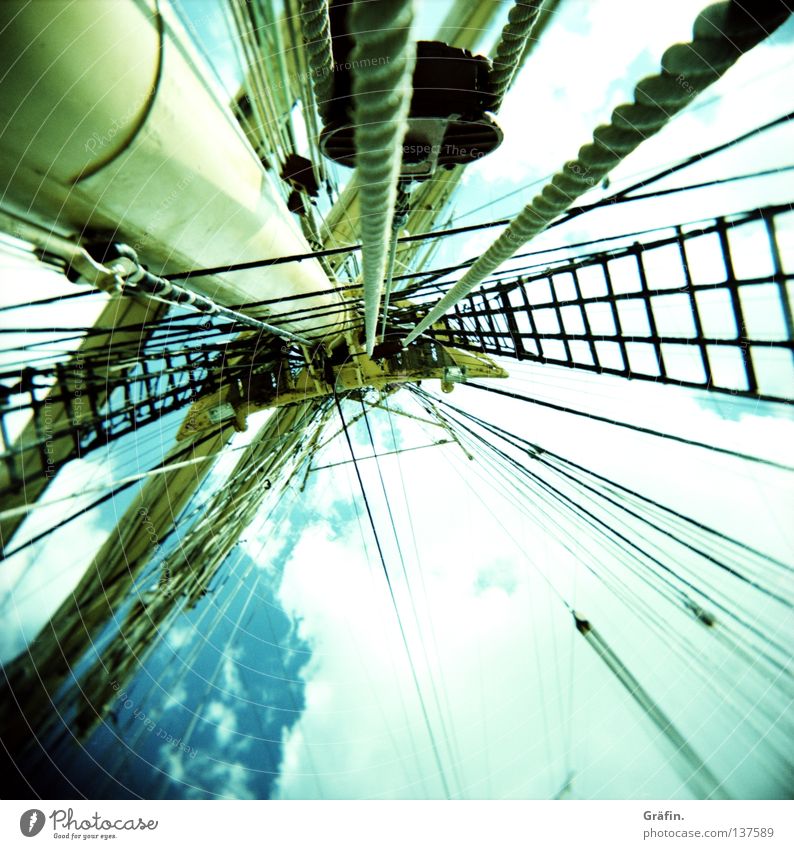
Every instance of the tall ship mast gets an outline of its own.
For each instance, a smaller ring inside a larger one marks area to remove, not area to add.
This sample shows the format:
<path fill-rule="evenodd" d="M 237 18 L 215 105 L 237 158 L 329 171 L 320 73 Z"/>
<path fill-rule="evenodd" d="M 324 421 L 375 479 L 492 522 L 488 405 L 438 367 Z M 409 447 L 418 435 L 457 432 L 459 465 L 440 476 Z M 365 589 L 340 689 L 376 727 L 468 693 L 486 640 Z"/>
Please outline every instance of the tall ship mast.
<path fill-rule="evenodd" d="M 4 773 L 16 798 L 264 798 L 351 797 L 448 798 L 783 798 L 792 795 L 792 537 L 794 190 L 790 88 L 794 23 L 784 2 L 687 4 L 656 23 L 568 0 L 415 3 L 306 0 L 49 0 L 0 3 L 0 331 L 0 532 L 4 626 L 0 712 Z M 592 81 L 573 57 L 595 55 Z M 599 119 L 584 137 L 571 138 L 591 113 Z"/>

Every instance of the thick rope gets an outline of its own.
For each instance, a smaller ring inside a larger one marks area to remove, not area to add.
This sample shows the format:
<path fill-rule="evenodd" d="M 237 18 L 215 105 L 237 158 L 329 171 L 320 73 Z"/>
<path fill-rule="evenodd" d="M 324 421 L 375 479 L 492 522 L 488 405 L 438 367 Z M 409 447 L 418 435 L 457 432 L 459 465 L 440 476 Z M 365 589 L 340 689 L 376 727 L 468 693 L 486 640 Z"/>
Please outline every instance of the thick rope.
<path fill-rule="evenodd" d="M 698 17 L 694 26 L 692 42 L 675 44 L 663 54 L 661 73 L 641 80 L 635 88 L 634 103 L 620 105 L 613 111 L 611 124 L 598 126 L 591 142 L 580 148 L 577 159 L 568 162 L 518 215 L 501 235 L 409 334 L 404 344 L 409 344 L 477 286 L 482 280 L 528 241 L 540 233 L 581 195 L 598 183 L 645 139 L 655 134 L 678 112 L 729 69 L 739 58 L 784 22 L 791 13 L 780 0 L 764 0 L 753 5 L 753 14 L 744 12 L 734 2 L 721 2 L 708 7 Z"/>
<path fill-rule="evenodd" d="M 214 315 L 308 347 L 313 343 L 308 338 L 252 317 L 225 306 L 218 304 L 211 299 L 156 275 L 143 268 L 138 261 L 135 251 L 127 246 L 119 245 L 117 249 L 121 258 L 112 262 L 111 269 L 115 274 L 121 291 L 134 294 L 139 292 L 161 302 L 188 309 L 210 316 Z"/>
<path fill-rule="evenodd" d="M 378 3 L 356 0 L 351 13 L 351 30 L 354 34 L 355 46 L 352 55 L 356 161 L 359 189 L 366 341 L 368 353 L 373 351 L 377 330 L 377 320 L 402 157 L 402 144 L 407 128 L 407 119 L 412 93 L 412 77 L 415 59 L 415 44 L 411 38 L 413 11 L 411 0 L 382 0 Z"/>
<path fill-rule="evenodd" d="M 330 25 L 327 0 L 301 0 L 301 24 L 317 109 L 324 123 L 327 123 L 332 99 L 333 87 L 333 64 Z"/>
<path fill-rule="evenodd" d="M 407 191 L 402 185 L 398 185 L 398 193 L 392 223 L 392 229 L 389 254 L 386 265 L 386 275 L 383 299 L 383 314 L 381 330 L 381 336 L 385 337 L 387 325 L 390 299 L 392 291 L 397 248 L 399 240 L 399 232 L 408 222 L 410 197 Z"/>
<path fill-rule="evenodd" d="M 502 31 L 493 61 L 493 67 L 489 80 L 497 101 L 494 111 L 498 108 L 510 86 L 520 62 L 530 35 L 538 16 L 543 0 L 530 0 L 523 2 L 516 0 L 509 13 L 508 20 Z"/>

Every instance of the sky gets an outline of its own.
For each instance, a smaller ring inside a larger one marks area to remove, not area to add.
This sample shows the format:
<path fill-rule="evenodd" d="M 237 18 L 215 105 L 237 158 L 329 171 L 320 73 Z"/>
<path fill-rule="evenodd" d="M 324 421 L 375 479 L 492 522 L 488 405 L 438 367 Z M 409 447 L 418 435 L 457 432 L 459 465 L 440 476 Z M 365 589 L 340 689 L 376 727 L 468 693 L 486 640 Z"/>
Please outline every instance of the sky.
<path fill-rule="evenodd" d="M 748 661 L 723 635 L 746 647 L 758 645 L 746 629 L 728 624 L 705 634 L 678 607 L 659 597 L 579 519 L 545 502 L 537 487 L 519 497 L 506 475 L 455 443 L 424 447 L 450 436 L 444 429 L 376 408 L 369 416 L 376 452 L 417 448 L 359 465 L 394 595 L 392 599 L 345 442 L 339 438 L 315 457 L 314 465 L 343 464 L 310 473 L 305 491 L 289 488 L 268 519 L 265 509 L 223 567 L 230 580 L 169 632 L 128 690 L 160 727 L 181 732 L 193 725 L 184 750 L 160 738 L 126 708 L 77 755 L 70 748 L 61 765 L 72 780 L 91 785 L 98 768 L 116 765 L 115 734 L 130 744 L 137 756 L 125 758 L 121 780 L 130 794 L 145 793 L 153 764 L 169 773 L 157 785 L 165 795 L 297 798 L 691 798 L 685 765 L 576 629 L 561 597 L 592 622 L 736 797 L 790 796 L 792 786 L 784 756 L 792 712 L 756 660 Z M 635 15 L 636 3 L 566 0 L 499 111 L 506 139 L 498 151 L 468 168 L 453 207 L 455 224 L 511 216 L 533 197 L 532 185 L 561 166 L 657 64 L 666 46 L 688 37 L 701 2 L 651 4 Z M 790 563 L 793 549 L 791 476 L 779 471 L 461 387 L 446 400 Z M 794 427 L 789 410 L 728 398 L 719 402 L 694 392 L 547 366 L 508 363 L 513 391 L 791 464 Z M 612 189 L 789 111 L 794 79 L 791 21 L 783 32 L 745 58 L 685 113 L 615 170 Z M 57 606 L 127 503 L 122 498 L 76 522 L 72 529 L 6 564 L 0 587 L 3 661 L 17 653 Z M 584 217 L 539 238 L 533 247 L 544 248 L 791 199 L 790 174 Z M 652 538 L 656 551 L 786 645 L 794 623 L 788 611 L 710 571 L 678 545 Z M 109 479 L 147 469 L 166 446 L 174 425 L 166 422 L 139 452 L 132 442 L 71 467 L 48 489 L 48 498 L 69 495 L 101 473 Z M 695 181 L 790 163 L 791 130 L 786 126 L 675 177 Z M 434 261 L 441 267 L 481 253 L 499 232 L 491 230 L 445 240 Z M 26 272 L 39 297 L 69 289 L 46 272 L 31 273 L 22 261 L 4 257 L 4 271 Z M 416 33 L 426 35 L 444 3 L 423 2 Z M 374 453 L 361 421 L 350 429 L 357 457 Z M 63 507 L 52 507 L 28 520 L 23 537 L 52 521 Z M 203 4 L 185 2 L 201 31 L 213 34 L 218 20 L 199 14 Z M 402 391 L 388 405 L 424 417 L 414 397 Z M 248 591 L 255 601 L 244 627 L 236 618 Z M 784 250 L 794 263 L 794 226 L 787 233 Z M 231 87 L 234 73 L 220 60 L 221 78 Z M 79 539 L 81 557 L 60 556 Z M 783 592 L 791 583 L 776 574 L 768 576 Z M 647 608 L 662 619 L 662 629 L 651 627 Z M 107 780 L 101 793 L 121 792 Z M 210 485 L 223 485 L 219 468 Z"/>

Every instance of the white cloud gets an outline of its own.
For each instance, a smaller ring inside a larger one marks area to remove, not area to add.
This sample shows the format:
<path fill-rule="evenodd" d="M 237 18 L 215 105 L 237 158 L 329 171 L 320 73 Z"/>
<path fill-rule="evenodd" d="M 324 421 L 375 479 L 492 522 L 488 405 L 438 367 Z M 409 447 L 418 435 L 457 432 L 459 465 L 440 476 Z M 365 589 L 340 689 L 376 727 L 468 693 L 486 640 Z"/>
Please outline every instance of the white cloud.
<path fill-rule="evenodd" d="M 712 744 L 721 766 L 731 761 L 718 747 L 728 708 L 722 708 L 710 733 L 701 729 L 703 705 L 714 703 L 713 681 L 684 684 L 689 673 L 665 665 L 669 649 L 586 571 L 588 551 L 596 563 L 606 555 L 597 539 L 582 537 L 579 568 L 551 536 L 547 518 L 520 500 L 479 462 L 465 460 L 457 445 L 401 455 L 402 479 L 395 458 L 382 458 L 381 465 L 410 580 L 413 605 L 393 541 L 373 462 L 359 462 L 444 770 L 452 790 L 470 797 L 548 797 L 560 790 L 572 770 L 574 796 L 645 797 L 686 796 L 688 792 L 669 762 L 667 745 L 571 625 L 547 581 L 582 608 L 685 728 L 697 728 L 707 752 Z M 301 674 L 306 681 L 306 710 L 286 738 L 279 793 L 283 797 L 421 797 L 443 793 L 382 570 L 362 508 L 365 545 L 355 519 L 344 530 L 316 524 L 303 534 L 286 568 L 280 596 L 287 610 L 300 617 L 300 636 L 313 646 L 312 660 Z M 515 403 L 460 388 L 452 400 L 543 445 L 753 542 L 781 557 L 792 549 L 785 501 L 763 506 L 781 476 L 761 471 L 748 480 L 745 465 L 681 447 L 663 450 L 650 438 L 538 409 L 519 419 Z M 563 373 L 564 379 L 548 382 L 549 368 L 515 367 L 523 379 L 538 376 L 541 396 L 751 451 L 762 443 L 772 455 L 790 443 L 793 423 L 764 418 L 728 422 L 697 406 L 687 391 Z M 307 510 L 358 491 L 350 465 L 319 473 L 328 477 L 307 495 Z M 400 433 L 406 447 L 427 441 L 427 428 L 405 420 Z M 744 775 L 744 793 L 774 792 L 775 783 L 748 771 Z M 705 644 L 700 650 L 713 652 L 715 681 L 737 662 Z M 738 486 L 753 506 L 744 522 L 730 510 Z M 551 513 L 558 528 L 567 528 L 567 518 Z M 411 511 L 411 525 L 402 496 L 403 485 Z M 621 573 L 620 564 L 607 555 L 606 562 Z M 636 591 L 628 573 L 625 586 Z"/>
<path fill-rule="evenodd" d="M 162 705 L 162 711 L 164 712 L 176 707 L 182 707 L 188 703 L 188 694 L 187 689 L 183 682 L 168 689 L 167 694 Z"/>
<path fill-rule="evenodd" d="M 208 704 L 203 716 L 208 724 L 215 725 L 215 734 L 218 745 L 222 747 L 229 743 L 237 729 L 237 717 L 234 708 L 227 704 L 217 700 L 213 700 Z"/>
<path fill-rule="evenodd" d="M 177 623 L 168 629 L 163 631 L 163 635 L 170 648 L 177 651 L 189 643 L 195 635 L 195 630 L 189 625 Z"/>

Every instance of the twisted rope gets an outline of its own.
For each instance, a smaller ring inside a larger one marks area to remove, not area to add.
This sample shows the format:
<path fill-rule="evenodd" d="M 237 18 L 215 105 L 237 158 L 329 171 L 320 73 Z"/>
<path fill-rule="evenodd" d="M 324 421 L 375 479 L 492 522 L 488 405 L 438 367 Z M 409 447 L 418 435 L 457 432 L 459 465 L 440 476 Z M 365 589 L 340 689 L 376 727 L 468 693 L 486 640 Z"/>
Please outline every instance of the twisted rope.
<path fill-rule="evenodd" d="M 327 123 L 332 99 L 333 81 L 333 65 L 329 15 L 327 0 L 301 0 L 301 24 L 315 99 L 319 113 L 324 123 Z"/>
<path fill-rule="evenodd" d="M 140 265 L 135 251 L 126 246 L 121 245 L 117 248 L 121 258 L 113 262 L 112 268 L 125 289 L 130 289 L 134 292 L 138 291 L 159 301 L 175 306 L 192 309 L 206 315 L 215 315 L 272 335 L 307 346 L 312 344 L 308 338 L 268 323 L 217 303 L 205 296 L 171 282 L 150 272 Z"/>
<path fill-rule="evenodd" d="M 367 351 L 371 353 L 375 343 L 379 307 L 402 157 L 402 144 L 407 128 L 407 119 L 412 93 L 412 79 L 416 45 L 411 39 L 413 12 L 411 0 L 382 0 L 378 3 L 356 0 L 351 12 L 351 28 L 356 42 L 352 55 L 356 161 L 359 189 L 366 341 Z"/>
<path fill-rule="evenodd" d="M 746 12 L 733 2 L 721 2 L 708 7 L 699 15 L 694 25 L 692 42 L 674 44 L 663 54 L 661 73 L 641 80 L 635 88 L 634 102 L 618 106 L 613 112 L 611 123 L 599 126 L 594 133 L 592 142 L 580 148 L 577 159 L 568 162 L 517 216 L 499 237 L 410 333 L 404 344 L 409 344 L 480 283 L 484 278 L 528 241 L 541 232 L 582 194 L 599 182 L 644 140 L 657 132 L 678 112 L 733 65 L 743 53 L 755 46 L 784 22 L 791 13 L 780 0 L 762 0 L 754 4 L 752 14 Z"/>
<path fill-rule="evenodd" d="M 493 68 L 488 79 L 497 98 L 497 102 L 494 111 L 498 108 L 510 86 L 519 64 L 527 42 L 538 16 L 543 0 L 530 0 L 526 2 L 516 1 L 509 13 L 508 20 L 502 31 L 493 61 Z"/>

